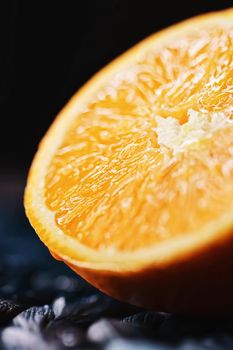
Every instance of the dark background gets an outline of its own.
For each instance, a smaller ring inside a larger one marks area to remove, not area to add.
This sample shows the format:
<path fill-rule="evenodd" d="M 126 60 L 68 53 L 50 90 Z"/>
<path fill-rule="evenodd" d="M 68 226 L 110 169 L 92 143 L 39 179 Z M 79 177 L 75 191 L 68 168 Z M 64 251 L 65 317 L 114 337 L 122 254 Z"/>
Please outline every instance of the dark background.
<path fill-rule="evenodd" d="M 162 28 L 181 20 L 200 13 L 221 9 L 233 6 L 233 1 L 196 0 L 182 1 L 131 0 L 41 1 L 19 1 L 5 0 L 0 3 L 0 99 L 1 133 L 0 162 L 1 174 L 8 178 L 20 174 L 24 179 L 38 143 L 57 113 L 77 89 L 94 73 L 118 55 L 148 35 Z"/>

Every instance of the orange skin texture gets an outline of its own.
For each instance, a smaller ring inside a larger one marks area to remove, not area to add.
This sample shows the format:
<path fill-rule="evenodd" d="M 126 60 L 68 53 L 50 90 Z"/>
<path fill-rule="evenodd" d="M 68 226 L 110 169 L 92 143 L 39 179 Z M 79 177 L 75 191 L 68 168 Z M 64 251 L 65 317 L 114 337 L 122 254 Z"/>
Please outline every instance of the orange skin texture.
<path fill-rule="evenodd" d="M 138 271 L 118 272 L 98 270 L 85 268 L 67 263 L 72 269 L 90 283 L 105 293 L 122 301 L 126 301 L 130 303 L 150 309 L 181 314 L 187 314 L 209 316 L 226 316 L 232 314 L 233 310 L 233 301 L 232 297 L 233 289 L 233 281 L 231 277 L 233 269 L 233 237 L 229 237 L 228 239 L 214 243 L 202 251 L 197 252 L 191 256 L 184 257 L 169 264 L 160 266 L 149 266 Z"/>

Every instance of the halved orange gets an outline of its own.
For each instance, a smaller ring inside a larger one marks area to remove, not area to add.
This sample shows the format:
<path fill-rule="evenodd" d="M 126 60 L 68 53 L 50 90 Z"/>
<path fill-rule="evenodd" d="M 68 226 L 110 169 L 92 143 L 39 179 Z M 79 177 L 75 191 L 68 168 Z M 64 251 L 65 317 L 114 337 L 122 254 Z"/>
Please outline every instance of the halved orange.
<path fill-rule="evenodd" d="M 185 313 L 221 314 L 233 311 L 233 82 L 233 9 L 194 18 L 157 33 L 140 43 L 102 70 L 83 87 L 60 113 L 43 140 L 33 162 L 28 180 L 25 197 L 26 212 L 33 227 L 54 256 L 62 260 L 88 281 L 101 290 L 114 297 L 134 304 L 165 311 Z"/>

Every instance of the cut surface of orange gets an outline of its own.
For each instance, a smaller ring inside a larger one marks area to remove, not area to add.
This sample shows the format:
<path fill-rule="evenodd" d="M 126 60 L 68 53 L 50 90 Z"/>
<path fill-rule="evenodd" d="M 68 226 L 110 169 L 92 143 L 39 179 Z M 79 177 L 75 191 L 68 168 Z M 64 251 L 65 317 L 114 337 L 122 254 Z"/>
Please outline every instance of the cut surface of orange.
<path fill-rule="evenodd" d="M 64 261 L 85 278 L 102 290 L 116 297 L 136 304 L 168 311 L 186 312 L 195 307 L 198 312 L 209 312 L 215 299 L 201 303 L 193 303 L 192 294 L 198 292 L 201 299 L 206 300 L 208 285 L 216 286 L 212 280 L 203 281 L 213 270 L 217 273 L 220 261 L 227 260 L 224 272 L 228 273 L 232 262 L 226 259 L 233 234 L 233 9 L 197 17 L 171 27 L 151 36 L 133 48 L 102 70 L 77 93 L 59 115 L 43 140 L 32 164 L 25 195 L 25 204 L 28 217 L 42 240 L 54 255 Z M 188 284 L 188 274 L 193 274 L 192 290 L 185 288 L 178 275 L 182 271 Z M 151 292 L 140 291 L 139 283 L 151 288 Z M 232 286 L 225 276 L 222 282 L 223 288 Z M 156 295 L 155 288 L 161 289 Z"/>

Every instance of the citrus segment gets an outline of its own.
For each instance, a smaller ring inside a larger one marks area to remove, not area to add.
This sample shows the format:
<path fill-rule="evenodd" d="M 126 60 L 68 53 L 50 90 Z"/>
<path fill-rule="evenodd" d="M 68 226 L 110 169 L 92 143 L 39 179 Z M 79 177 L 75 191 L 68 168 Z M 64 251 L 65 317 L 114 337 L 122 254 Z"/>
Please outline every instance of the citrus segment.
<path fill-rule="evenodd" d="M 233 68 L 232 64 L 233 46 L 233 27 L 223 27 L 219 25 L 199 28 L 170 43 L 163 46 L 151 48 L 128 67 L 116 73 L 109 82 L 92 96 L 81 112 L 76 116 L 48 168 L 45 185 L 46 206 L 55 213 L 55 224 L 66 234 L 71 236 L 91 248 L 113 252 L 117 250 L 126 251 L 144 248 L 178 235 L 190 234 L 193 230 L 197 230 L 226 211 L 231 201 L 233 192 L 232 173 L 232 160 L 233 134 L 231 118 L 232 108 Z"/>

